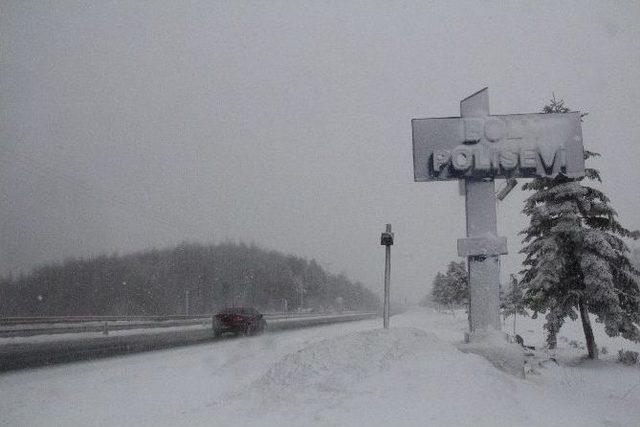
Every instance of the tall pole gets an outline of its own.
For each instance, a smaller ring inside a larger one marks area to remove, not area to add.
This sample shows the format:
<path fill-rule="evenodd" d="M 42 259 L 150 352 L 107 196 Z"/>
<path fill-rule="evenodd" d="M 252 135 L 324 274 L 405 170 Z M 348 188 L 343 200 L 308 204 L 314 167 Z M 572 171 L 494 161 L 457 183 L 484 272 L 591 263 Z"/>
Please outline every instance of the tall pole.
<path fill-rule="evenodd" d="M 303 308 L 303 296 L 304 290 L 303 285 L 301 280 L 299 278 L 299 284 L 298 288 L 299 294 L 299 310 L 301 311 Z"/>
<path fill-rule="evenodd" d="M 386 230 L 381 237 L 381 244 L 385 246 L 385 265 L 384 288 L 383 324 L 384 329 L 388 329 L 389 325 L 390 303 L 390 279 L 391 257 L 391 247 L 393 244 L 393 239 L 394 235 L 391 231 L 391 224 L 386 224 Z"/>
<path fill-rule="evenodd" d="M 189 291 L 187 288 L 185 291 L 185 315 L 189 316 Z"/>
<path fill-rule="evenodd" d="M 501 326 L 499 314 L 499 276 L 500 272 L 499 255 L 506 253 L 506 239 L 498 239 L 497 234 L 497 223 L 495 186 L 493 178 L 465 178 L 466 231 L 467 237 L 458 242 L 458 249 L 459 255 L 468 257 L 469 290 L 469 312 L 471 333 L 489 329 L 501 330 Z M 460 102 L 461 117 L 465 119 L 482 119 L 489 116 L 489 106 L 488 93 L 485 89 Z"/>
<path fill-rule="evenodd" d="M 304 295 L 304 290 L 303 281 L 301 277 L 295 276 L 294 281 L 296 286 L 296 290 L 298 299 L 298 309 L 297 307 L 298 312 L 301 312 L 303 308 L 304 298 L 303 293 Z"/>

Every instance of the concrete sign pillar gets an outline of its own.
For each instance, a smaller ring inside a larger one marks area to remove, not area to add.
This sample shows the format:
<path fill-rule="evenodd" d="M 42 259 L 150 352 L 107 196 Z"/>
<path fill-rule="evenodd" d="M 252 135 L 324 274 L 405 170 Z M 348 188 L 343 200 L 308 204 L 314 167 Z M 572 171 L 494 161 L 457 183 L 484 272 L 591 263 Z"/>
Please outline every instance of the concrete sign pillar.
<path fill-rule="evenodd" d="M 472 333 L 489 327 L 500 330 L 501 326 L 499 312 L 499 294 L 500 268 L 498 255 L 506 254 L 506 238 L 498 251 L 489 249 L 494 249 L 492 245 L 497 240 L 497 222 L 495 188 L 494 179 L 490 177 L 486 178 L 472 178 L 465 178 L 466 239 L 459 239 L 458 244 L 458 255 L 468 257 L 469 291 L 469 308 L 470 328 Z M 489 116 L 489 109 L 488 90 L 484 89 L 460 102 L 460 114 L 462 118 L 477 118 L 484 119 Z"/>

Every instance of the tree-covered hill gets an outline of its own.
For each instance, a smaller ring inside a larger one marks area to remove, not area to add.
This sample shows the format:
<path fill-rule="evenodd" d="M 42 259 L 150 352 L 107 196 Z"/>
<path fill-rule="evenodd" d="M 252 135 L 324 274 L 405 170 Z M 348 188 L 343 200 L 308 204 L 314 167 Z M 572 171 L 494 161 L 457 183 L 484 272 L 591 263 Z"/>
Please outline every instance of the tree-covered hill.
<path fill-rule="evenodd" d="M 352 283 L 343 275 L 333 275 L 326 272 L 314 261 L 242 244 L 223 243 L 216 245 L 181 244 L 173 248 L 146 251 L 122 256 L 100 256 L 95 258 L 72 260 L 39 268 L 30 274 L 15 278 L 5 278 L 0 281 L 0 316 L 79 315 L 155 315 L 184 314 L 188 303 L 189 314 L 204 314 L 225 306 L 236 305 L 252 305 L 264 310 L 281 311 L 286 301 L 290 311 L 301 307 L 321 309 L 339 308 L 350 309 L 378 309 L 379 298 L 360 283 Z"/>

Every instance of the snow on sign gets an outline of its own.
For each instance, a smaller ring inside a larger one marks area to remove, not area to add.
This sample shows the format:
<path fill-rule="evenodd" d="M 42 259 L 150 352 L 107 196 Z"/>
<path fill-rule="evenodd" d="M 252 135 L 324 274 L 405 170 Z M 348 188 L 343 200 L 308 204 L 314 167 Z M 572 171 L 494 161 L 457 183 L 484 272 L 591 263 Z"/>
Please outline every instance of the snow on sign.
<path fill-rule="evenodd" d="M 551 177 L 561 173 L 569 177 L 584 176 L 584 163 L 580 112 L 551 114 L 476 115 L 461 117 L 417 119 L 412 119 L 414 166 L 414 181 L 433 181 L 477 177 L 491 177 L 495 178 L 544 176 Z"/>

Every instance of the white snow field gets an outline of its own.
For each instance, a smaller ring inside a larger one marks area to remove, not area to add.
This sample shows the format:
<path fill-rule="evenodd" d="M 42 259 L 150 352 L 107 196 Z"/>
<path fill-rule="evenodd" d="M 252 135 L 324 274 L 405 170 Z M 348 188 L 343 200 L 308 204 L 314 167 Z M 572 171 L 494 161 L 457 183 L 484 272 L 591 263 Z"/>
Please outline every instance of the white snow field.
<path fill-rule="evenodd" d="M 481 356 L 461 352 L 455 347 L 461 341 L 467 322 L 464 312 L 440 313 L 428 308 L 421 308 L 391 318 L 391 328 L 383 331 L 380 319 L 302 329 L 140 354 L 0 374 L 0 425 L 5 426 L 306 426 L 634 426 L 640 425 L 640 367 L 615 363 L 616 353 L 620 348 L 640 350 L 639 345 L 604 337 L 599 324 L 595 324 L 598 344 L 610 350 L 598 361 L 584 361 L 581 357 L 587 351 L 573 347 L 584 341 L 578 323 L 565 325 L 559 335 L 558 365 L 546 360 L 545 352 L 536 352 L 525 379 L 500 371 Z M 528 346 L 543 344 L 542 321 L 518 317 L 518 330 Z M 507 318 L 505 329 L 511 329 L 512 322 Z"/>

